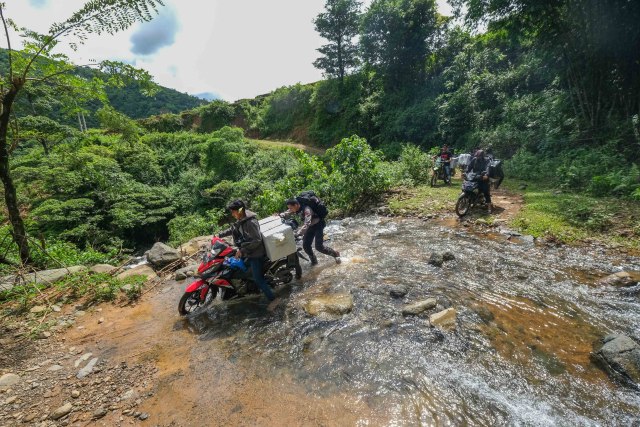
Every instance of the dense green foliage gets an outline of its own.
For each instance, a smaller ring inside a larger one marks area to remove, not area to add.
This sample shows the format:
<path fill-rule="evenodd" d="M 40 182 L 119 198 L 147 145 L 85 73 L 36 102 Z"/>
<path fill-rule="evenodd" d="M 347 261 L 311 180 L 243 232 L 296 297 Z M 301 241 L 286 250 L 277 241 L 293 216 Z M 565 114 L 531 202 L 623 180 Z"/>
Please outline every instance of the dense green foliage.
<path fill-rule="evenodd" d="M 222 227 L 229 218 L 223 208 L 233 198 L 242 197 L 261 217 L 283 209 L 285 199 L 303 190 L 315 190 L 334 212 L 357 210 L 367 206 L 370 199 L 396 184 L 416 185 L 428 181 L 429 152 L 446 143 L 461 153 L 474 146 L 491 147 L 497 156 L 506 159 L 507 177 L 544 182 L 566 191 L 597 197 L 612 195 L 622 200 L 640 200 L 637 162 L 640 157 L 640 3 L 621 0 L 452 0 L 464 26 L 455 26 L 450 18 L 438 15 L 435 0 L 374 0 L 360 18 L 358 34 L 361 67 L 343 75 L 336 62 L 339 16 L 347 12 L 353 19 L 357 2 L 331 1 L 316 23 L 319 32 L 333 44 L 324 50 L 323 70 L 337 78 L 311 84 L 282 87 L 266 96 L 230 104 L 222 100 L 181 112 L 158 115 L 133 123 L 116 109 L 103 108 L 97 115 L 106 131 L 60 137 L 63 133 L 50 127 L 49 137 L 50 156 L 45 156 L 36 132 L 20 144 L 11 161 L 31 237 L 41 235 L 49 242 L 114 253 L 121 248 L 133 249 L 162 238 L 175 244 Z M 600 231 L 609 227 L 611 212 L 568 202 L 552 211 L 563 212 L 563 223 Z M 264 150 L 245 138 L 245 134 L 333 147 L 322 160 L 293 149 Z M 61 95 L 52 90 L 30 88 L 24 92 L 33 108 L 50 108 Z M 552 228 L 525 224 L 540 234 Z M 471 30 L 482 23 L 487 31 L 479 34 Z"/>

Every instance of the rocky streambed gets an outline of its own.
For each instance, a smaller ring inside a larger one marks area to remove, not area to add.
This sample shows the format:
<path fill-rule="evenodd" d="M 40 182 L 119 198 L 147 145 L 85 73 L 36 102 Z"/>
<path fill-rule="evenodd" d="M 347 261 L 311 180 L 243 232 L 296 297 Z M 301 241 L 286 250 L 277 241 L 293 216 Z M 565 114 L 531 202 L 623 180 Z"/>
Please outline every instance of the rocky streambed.
<path fill-rule="evenodd" d="M 331 224 L 327 231 L 345 261 L 339 266 L 326 257 L 320 266 L 307 270 L 300 282 L 280 291 L 285 303 L 274 315 L 258 309 L 262 303 L 246 301 L 217 305 L 184 321 L 184 326 L 203 342 L 212 342 L 221 351 L 229 354 L 248 370 L 259 370 L 291 378 L 315 396 L 328 397 L 345 394 L 372 410 L 362 420 L 383 420 L 395 425 L 630 425 L 640 420 L 640 394 L 630 386 L 640 333 L 640 287 L 637 280 L 619 272 L 640 270 L 639 258 L 595 247 L 573 248 L 536 245 L 532 239 L 517 238 L 506 230 L 452 226 L 452 222 L 365 216 Z M 624 340 L 611 343 L 616 336 L 625 336 Z"/>

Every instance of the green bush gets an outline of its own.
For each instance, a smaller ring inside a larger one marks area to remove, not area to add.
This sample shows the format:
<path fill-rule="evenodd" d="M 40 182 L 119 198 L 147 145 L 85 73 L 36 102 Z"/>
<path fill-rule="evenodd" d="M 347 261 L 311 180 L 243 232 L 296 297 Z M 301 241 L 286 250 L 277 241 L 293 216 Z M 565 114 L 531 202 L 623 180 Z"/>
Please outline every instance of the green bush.
<path fill-rule="evenodd" d="M 404 144 L 402 147 L 402 151 L 399 160 L 401 175 L 404 181 L 412 185 L 414 185 L 428 182 L 430 177 L 430 171 L 432 163 L 433 163 L 430 156 L 417 146 L 410 144 Z"/>
<path fill-rule="evenodd" d="M 175 247 L 188 241 L 193 238 L 205 235 L 209 235 L 219 231 L 224 228 L 220 223 L 227 215 L 225 210 L 221 209 L 207 211 L 204 215 L 198 214 L 191 214 L 183 216 L 177 216 L 168 222 L 169 236 L 169 245 Z"/>
<path fill-rule="evenodd" d="M 327 154 L 331 160 L 332 172 L 329 177 L 329 183 L 331 194 L 331 200 L 337 207 L 349 210 L 356 210 L 364 204 L 372 197 L 388 189 L 390 185 L 389 175 L 381 169 L 383 156 L 381 152 L 372 150 L 367 141 L 355 135 L 350 138 L 343 139 L 341 143 L 329 150 Z"/>

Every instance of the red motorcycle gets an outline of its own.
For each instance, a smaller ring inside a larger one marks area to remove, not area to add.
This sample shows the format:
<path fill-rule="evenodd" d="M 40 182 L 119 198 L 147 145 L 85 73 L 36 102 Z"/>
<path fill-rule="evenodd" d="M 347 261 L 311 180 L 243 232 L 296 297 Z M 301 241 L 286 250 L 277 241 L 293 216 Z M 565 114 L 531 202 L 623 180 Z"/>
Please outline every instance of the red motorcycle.
<path fill-rule="evenodd" d="M 221 239 L 214 237 L 211 244 L 211 249 L 206 252 L 195 276 L 196 280 L 187 287 L 184 294 L 180 300 L 178 309 L 181 316 L 193 313 L 206 306 L 220 295 L 221 300 L 228 300 L 242 297 L 248 294 L 253 294 L 261 292 L 253 280 L 250 269 L 245 270 L 235 269 L 224 263 L 225 260 L 234 257 L 237 250 L 233 248 Z M 266 256 L 263 261 L 263 270 L 265 274 L 265 280 L 270 287 L 274 288 L 280 285 L 290 283 L 295 275 L 296 279 L 301 279 L 302 271 L 299 258 L 307 259 L 300 252 L 302 248 L 298 247 L 297 252 L 275 261 L 269 260 Z"/>

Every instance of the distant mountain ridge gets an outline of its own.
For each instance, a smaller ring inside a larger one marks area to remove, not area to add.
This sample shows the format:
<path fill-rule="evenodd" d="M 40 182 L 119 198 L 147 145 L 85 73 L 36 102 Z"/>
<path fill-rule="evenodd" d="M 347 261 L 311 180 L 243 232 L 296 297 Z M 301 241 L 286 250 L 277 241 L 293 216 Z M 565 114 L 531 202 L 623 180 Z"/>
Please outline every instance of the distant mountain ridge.
<path fill-rule="evenodd" d="M 162 90 L 153 97 L 146 97 L 140 93 L 137 85 L 133 84 L 120 88 L 110 88 L 106 90 L 111 106 L 116 110 L 125 114 L 133 120 L 168 113 L 178 113 L 208 104 L 209 100 L 177 91 L 177 90 L 161 86 Z M 38 114 L 69 125 L 77 126 L 77 118 L 66 116 L 56 109 L 49 110 L 37 111 Z M 8 68 L 8 50 L 0 48 L 0 73 L 6 74 Z M 87 127 L 96 129 L 100 125 L 95 114 L 90 114 L 86 117 Z M 81 75 L 95 75 L 95 71 L 82 67 L 77 73 Z M 97 102 L 89 108 L 93 113 L 102 106 Z M 21 115 L 27 115 L 32 113 L 24 111 Z M 215 95 L 206 92 L 204 95 Z"/>

